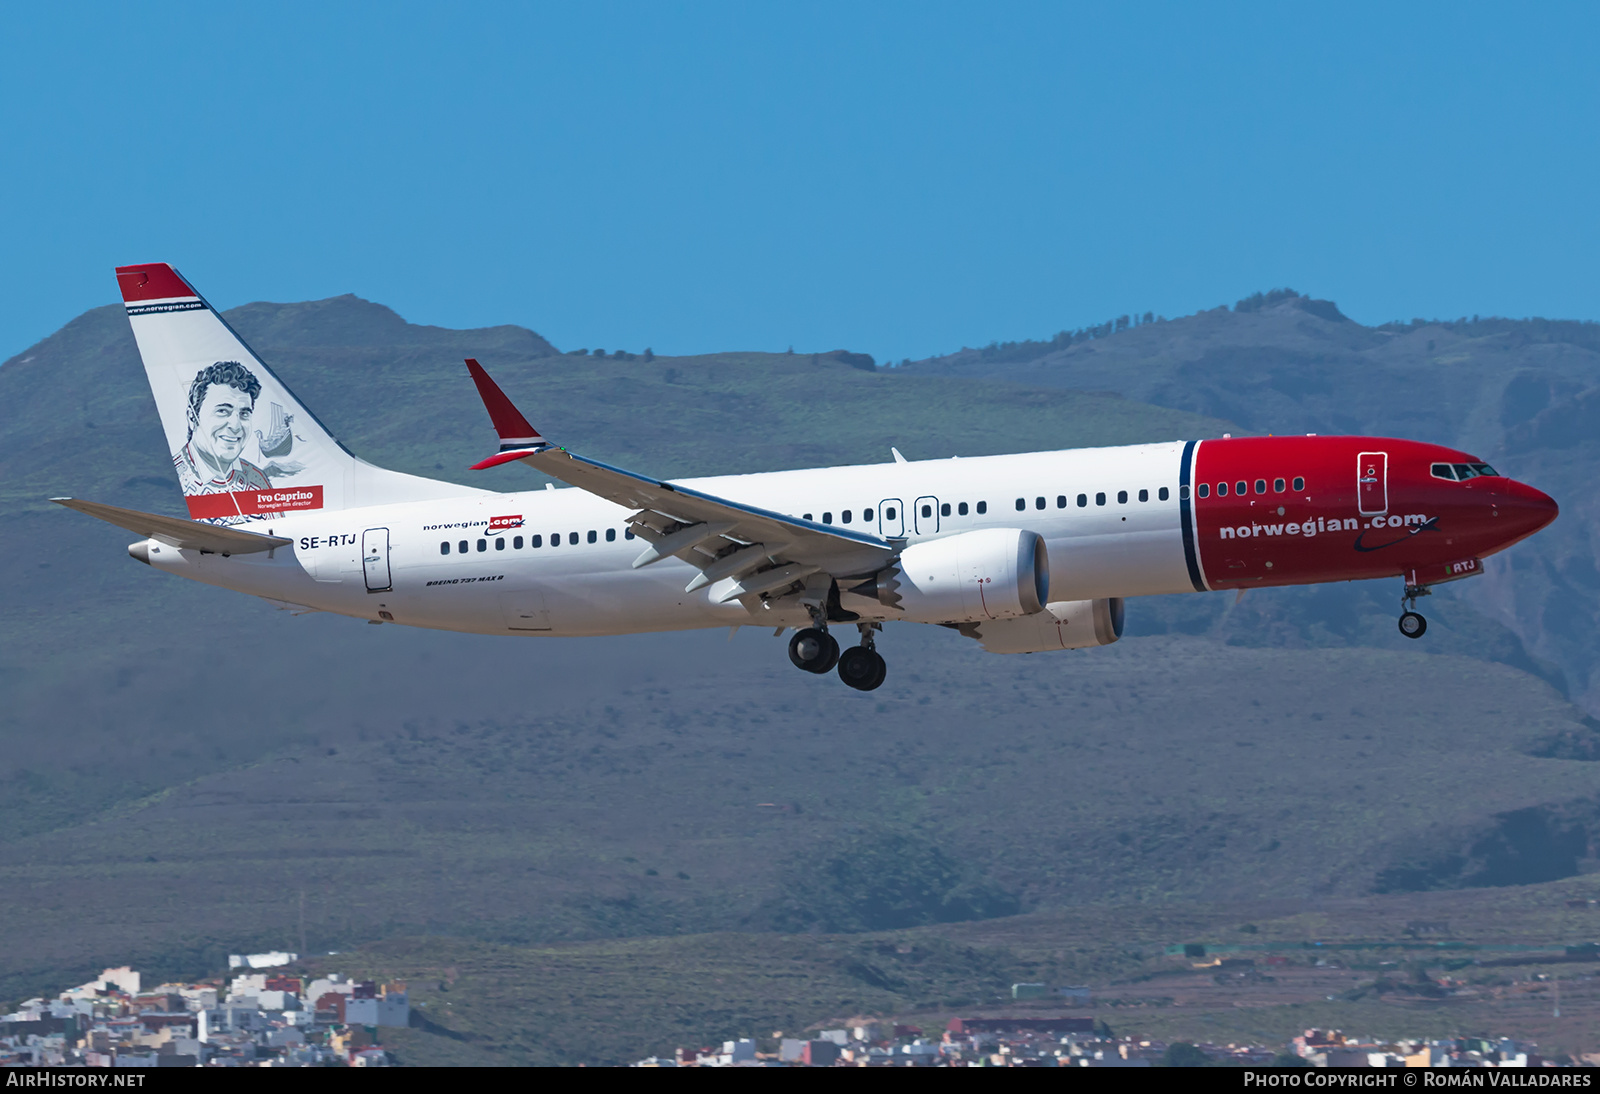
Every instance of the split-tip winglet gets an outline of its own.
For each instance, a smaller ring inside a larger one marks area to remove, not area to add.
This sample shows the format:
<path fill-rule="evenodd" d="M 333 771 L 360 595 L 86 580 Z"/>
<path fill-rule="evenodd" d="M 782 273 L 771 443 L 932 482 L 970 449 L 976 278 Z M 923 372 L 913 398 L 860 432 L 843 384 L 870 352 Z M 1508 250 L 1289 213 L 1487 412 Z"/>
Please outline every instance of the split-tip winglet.
<path fill-rule="evenodd" d="M 473 470 L 485 469 L 522 458 L 532 451 L 548 446 L 547 442 L 514 405 L 476 359 L 468 358 L 465 362 L 500 439 L 500 452 L 472 466 Z"/>

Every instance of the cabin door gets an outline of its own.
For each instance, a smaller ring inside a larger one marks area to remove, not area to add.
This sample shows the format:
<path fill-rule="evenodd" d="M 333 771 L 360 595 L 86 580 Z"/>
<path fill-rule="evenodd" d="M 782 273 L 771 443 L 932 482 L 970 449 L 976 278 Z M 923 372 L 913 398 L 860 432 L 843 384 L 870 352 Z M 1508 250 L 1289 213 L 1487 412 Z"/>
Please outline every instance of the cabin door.
<path fill-rule="evenodd" d="M 1358 455 L 1357 480 L 1359 511 L 1363 516 L 1387 513 L 1387 454 L 1383 452 L 1363 452 Z"/>
<path fill-rule="evenodd" d="M 915 533 L 920 536 L 932 535 L 938 533 L 940 519 L 939 500 L 929 495 L 916 499 L 913 515 Z"/>
<path fill-rule="evenodd" d="M 363 568 L 366 587 L 369 593 L 387 592 L 392 589 L 389 556 L 389 532 L 387 528 L 368 529 L 363 533 L 362 548 Z"/>

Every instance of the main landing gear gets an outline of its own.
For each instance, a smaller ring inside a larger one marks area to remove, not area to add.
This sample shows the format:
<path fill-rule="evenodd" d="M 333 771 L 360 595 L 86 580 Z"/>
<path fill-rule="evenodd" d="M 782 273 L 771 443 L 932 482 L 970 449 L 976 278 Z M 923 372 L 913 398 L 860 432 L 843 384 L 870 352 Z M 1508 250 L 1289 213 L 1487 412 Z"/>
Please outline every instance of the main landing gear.
<path fill-rule="evenodd" d="M 839 676 L 844 683 L 856 690 L 869 691 L 876 689 L 885 681 L 887 669 L 885 661 L 875 650 L 873 633 L 880 625 L 865 623 L 857 624 L 861 635 L 860 645 L 841 651 L 838 643 L 828 632 L 825 619 L 814 617 L 814 625 L 797 632 L 789 642 L 789 655 L 793 664 L 800 669 L 821 675 L 837 666 Z"/>
<path fill-rule="evenodd" d="M 879 687 L 886 678 L 886 661 L 876 652 L 873 634 L 878 624 L 858 623 L 862 643 L 843 652 L 838 661 L 838 674 L 845 684 L 859 691 L 870 691 Z"/>
<path fill-rule="evenodd" d="M 1403 636 L 1413 639 L 1421 638 L 1426 632 L 1427 622 L 1424 616 L 1414 610 L 1418 597 L 1431 595 L 1431 588 L 1408 584 L 1402 597 L 1402 606 L 1408 608 L 1399 616 L 1398 627 Z"/>
<path fill-rule="evenodd" d="M 812 627 L 798 631 L 791 639 L 789 645 L 789 656 L 794 665 L 803 670 L 818 674 L 824 674 L 831 670 L 840 659 L 840 648 L 837 641 L 823 628 Z"/>

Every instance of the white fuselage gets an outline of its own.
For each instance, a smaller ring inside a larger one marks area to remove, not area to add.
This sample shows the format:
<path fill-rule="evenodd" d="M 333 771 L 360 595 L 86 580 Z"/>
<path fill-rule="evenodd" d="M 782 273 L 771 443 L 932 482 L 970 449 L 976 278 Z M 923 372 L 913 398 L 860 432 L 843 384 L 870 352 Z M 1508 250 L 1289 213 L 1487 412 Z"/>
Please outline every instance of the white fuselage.
<path fill-rule="evenodd" d="M 308 608 L 422 627 L 490 634 L 603 635 L 749 624 L 777 626 L 806 625 L 804 609 L 748 611 L 737 599 L 722 604 L 723 582 L 685 593 L 697 570 L 674 557 L 634 569 L 645 543 L 626 531 L 632 512 L 578 489 L 543 489 L 289 515 L 250 523 L 249 529 L 293 539 L 293 546 L 231 558 L 149 543 L 150 564 L 189 578 Z M 1050 563 L 1051 602 L 1194 591 L 1183 548 L 1178 498 L 1183 442 L 802 470 L 683 480 L 683 484 L 727 499 L 912 543 L 983 528 L 1023 528 L 1045 537 Z M 897 619 L 893 608 L 851 604 L 868 622 Z"/>

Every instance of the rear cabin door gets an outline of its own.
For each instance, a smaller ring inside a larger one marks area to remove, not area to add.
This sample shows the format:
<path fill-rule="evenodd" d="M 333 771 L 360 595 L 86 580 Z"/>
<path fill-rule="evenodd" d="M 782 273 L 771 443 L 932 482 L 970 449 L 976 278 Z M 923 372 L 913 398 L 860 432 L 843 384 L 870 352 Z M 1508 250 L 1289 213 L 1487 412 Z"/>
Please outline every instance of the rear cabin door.
<path fill-rule="evenodd" d="M 940 513 L 938 499 L 929 495 L 916 499 L 913 515 L 914 528 L 917 535 L 921 536 L 936 534 L 939 530 Z"/>
<path fill-rule="evenodd" d="M 899 499 L 891 498 L 882 500 L 879 507 L 879 518 L 880 534 L 886 538 L 903 538 L 905 534 L 904 507 Z"/>
<path fill-rule="evenodd" d="M 362 544 L 363 569 L 366 587 L 369 593 L 387 592 L 392 589 L 389 558 L 389 532 L 387 528 L 375 528 L 364 530 Z"/>
<path fill-rule="evenodd" d="M 1357 479 L 1359 511 L 1362 515 L 1375 515 L 1387 512 L 1387 452 L 1363 452 L 1358 455 Z"/>

